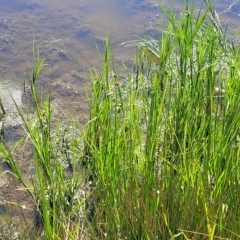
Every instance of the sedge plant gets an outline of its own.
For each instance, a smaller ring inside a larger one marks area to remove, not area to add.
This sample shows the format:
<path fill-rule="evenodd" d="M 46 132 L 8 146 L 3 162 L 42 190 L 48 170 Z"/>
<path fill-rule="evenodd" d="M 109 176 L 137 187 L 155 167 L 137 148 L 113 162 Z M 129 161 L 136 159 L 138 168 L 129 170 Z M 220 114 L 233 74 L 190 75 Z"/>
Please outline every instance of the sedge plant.
<path fill-rule="evenodd" d="M 85 137 L 85 153 L 88 157 L 87 164 L 91 170 L 96 187 L 93 193 L 95 201 L 94 215 L 91 219 L 92 232 L 100 239 L 204 239 L 236 239 L 240 237 L 239 226 L 239 154 L 238 133 L 240 125 L 239 102 L 240 81 L 239 76 L 239 48 L 228 42 L 226 34 L 210 1 L 205 1 L 206 5 L 205 10 L 200 10 L 196 17 L 194 3 L 184 3 L 181 15 L 176 15 L 175 10 L 169 11 L 160 5 L 168 21 L 168 25 L 165 31 L 161 31 L 157 40 L 147 39 L 126 43 L 137 48 L 136 64 L 139 66 L 137 74 L 133 74 L 125 67 L 127 78 L 123 81 L 111 66 L 111 49 L 107 38 L 104 56 L 101 58 L 103 69 L 99 77 L 91 73 L 92 92 L 88 97 L 90 110 Z"/>
<path fill-rule="evenodd" d="M 23 184 L 34 200 L 40 217 L 40 230 L 39 237 L 47 239 L 81 239 L 81 222 L 76 223 L 73 219 L 81 215 L 84 198 L 79 197 L 79 189 L 81 185 L 82 173 L 75 164 L 79 158 L 78 150 L 83 151 L 84 168 L 87 172 L 87 176 L 94 184 L 93 191 L 88 195 L 86 200 L 91 207 L 91 213 L 87 216 L 89 223 L 85 229 L 93 239 L 230 239 L 240 239 L 239 224 L 239 211 L 240 207 L 239 196 L 239 128 L 240 122 L 239 105 L 240 75 L 238 70 L 240 65 L 239 48 L 229 41 L 211 2 L 206 0 L 204 9 L 195 14 L 194 3 L 184 2 L 181 15 L 177 15 L 173 7 L 170 11 L 160 5 L 168 22 L 167 30 L 159 32 L 159 39 L 148 38 L 126 43 L 137 48 L 135 59 L 135 72 L 133 73 L 124 64 L 125 76 L 124 80 L 111 65 L 111 48 L 108 38 L 105 44 L 105 51 L 102 58 L 102 71 L 99 76 L 91 72 L 91 91 L 88 95 L 89 109 L 89 120 L 82 132 L 84 145 L 82 150 L 80 137 L 73 138 L 69 145 L 65 157 L 72 166 L 68 172 L 59 159 L 59 148 L 55 148 L 59 139 L 61 127 L 60 123 L 53 128 L 50 96 L 38 99 L 34 84 L 44 63 L 38 53 L 35 57 L 35 65 L 32 79 L 31 90 L 35 106 L 35 117 L 28 121 L 22 111 L 18 108 L 27 136 L 33 147 L 36 175 L 30 187 L 26 183 L 17 162 L 4 142 L 0 144 L 2 157 L 8 162 L 12 172 Z"/>
<path fill-rule="evenodd" d="M 22 142 L 30 142 L 33 154 L 33 164 L 35 172 L 32 176 L 25 176 L 21 168 L 21 159 L 19 159 L 13 154 L 14 148 L 10 149 L 4 140 L 0 142 L 1 156 L 7 163 L 9 167 L 9 172 L 20 181 L 23 185 L 22 191 L 27 191 L 35 204 L 37 215 L 35 223 L 36 224 L 34 234 L 29 238 L 34 239 L 81 239 L 83 236 L 82 232 L 84 228 L 84 196 L 81 196 L 81 189 L 84 176 L 79 164 L 78 164 L 80 156 L 79 147 L 79 137 L 75 131 L 75 136 L 71 131 L 71 126 L 64 126 L 61 122 L 54 119 L 51 105 L 50 92 L 45 98 L 43 94 L 39 95 L 36 90 L 35 84 L 44 64 L 44 59 L 41 59 L 38 51 L 36 55 L 33 48 L 34 65 L 30 89 L 34 107 L 34 111 L 29 118 L 13 99 L 18 112 L 21 118 L 23 128 L 26 134 L 22 139 L 17 142 L 16 147 L 20 147 Z"/>

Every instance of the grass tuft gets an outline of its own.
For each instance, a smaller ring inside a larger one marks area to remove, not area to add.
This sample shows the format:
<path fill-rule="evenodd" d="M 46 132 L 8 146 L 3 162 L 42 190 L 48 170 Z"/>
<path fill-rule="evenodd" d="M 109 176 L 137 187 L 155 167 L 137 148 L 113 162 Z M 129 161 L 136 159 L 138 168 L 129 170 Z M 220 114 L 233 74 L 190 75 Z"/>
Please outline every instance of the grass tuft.
<path fill-rule="evenodd" d="M 102 63 L 102 71 L 100 75 L 90 73 L 91 93 L 87 95 L 89 106 L 89 120 L 81 132 L 81 136 L 72 134 L 70 125 L 64 131 L 60 122 L 53 124 L 54 120 L 50 95 L 39 98 L 35 90 L 35 83 L 44 63 L 39 54 L 34 55 L 34 64 L 31 89 L 36 111 L 32 120 L 28 120 L 18 106 L 18 112 L 22 119 L 27 139 L 31 142 L 34 154 L 33 159 L 36 173 L 31 183 L 32 189 L 26 182 L 17 160 L 13 157 L 12 152 L 4 142 L 0 143 L 1 155 L 8 163 L 12 172 L 22 183 L 34 201 L 39 215 L 39 227 L 38 238 L 43 239 L 201 239 L 240 239 L 239 226 L 240 207 L 239 189 L 240 163 L 239 159 L 240 100 L 239 47 L 228 41 L 226 33 L 210 1 L 205 1 L 205 8 L 196 15 L 194 4 L 187 1 L 183 6 L 181 15 L 177 15 L 175 10 L 168 11 L 163 5 L 159 4 L 168 22 L 167 30 L 159 32 L 159 39 L 146 38 L 128 42 L 123 44 L 136 47 L 135 65 L 133 74 L 125 65 L 126 76 L 125 80 L 111 66 L 111 45 L 106 37 L 104 54 L 100 56 Z"/>

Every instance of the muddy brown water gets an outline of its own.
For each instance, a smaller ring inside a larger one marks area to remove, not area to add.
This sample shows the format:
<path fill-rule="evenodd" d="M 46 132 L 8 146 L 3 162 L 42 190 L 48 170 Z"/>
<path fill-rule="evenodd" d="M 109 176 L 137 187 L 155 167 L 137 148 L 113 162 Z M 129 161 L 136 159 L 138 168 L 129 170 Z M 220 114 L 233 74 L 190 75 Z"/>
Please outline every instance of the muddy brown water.
<path fill-rule="evenodd" d="M 102 52 L 105 38 L 109 36 L 112 46 L 112 53 L 118 69 L 122 69 L 122 61 L 132 65 L 134 50 L 130 48 L 125 48 L 121 43 L 130 40 L 135 40 L 137 35 L 143 37 L 147 35 L 154 37 L 158 35 L 158 26 L 164 25 L 165 21 L 155 0 L 52 0 L 0 0 L 0 77 L 3 82 L 0 81 L 0 92 L 3 104 L 9 113 L 13 107 L 11 98 L 6 90 L 6 85 L 11 92 L 19 105 L 23 105 L 23 86 L 24 78 L 29 85 L 32 66 L 32 45 L 34 40 L 35 46 L 40 52 L 46 63 L 37 81 L 37 87 L 47 89 L 51 87 L 53 105 L 57 108 L 60 117 L 65 119 L 69 115 L 77 117 L 80 121 L 86 119 L 88 109 L 85 94 L 90 85 L 89 78 L 89 69 L 93 68 L 100 72 L 100 62 L 96 48 L 96 44 Z M 19 191 L 16 193 L 15 189 L 19 187 L 12 177 L 5 175 L 0 178 L 0 212 L 9 213 L 6 207 L 6 201 L 16 201 L 23 205 L 28 205 L 31 209 L 31 204 L 24 193 Z M 228 0 L 216 0 L 215 4 L 218 12 L 223 12 L 220 19 L 237 29 L 240 18 L 240 3 L 236 0 L 236 5 L 229 11 L 224 12 L 230 5 L 232 1 Z M 9 142 L 19 139 L 20 135 L 15 113 L 9 114 L 10 122 L 5 131 L 5 139 Z M 180 11 L 182 0 L 174 0 L 173 3 Z M 161 4 L 169 5 L 169 0 L 163 0 Z M 7 169 L 6 165 L 2 165 L 0 172 Z M 20 212 L 14 209 L 14 214 L 18 217 Z M 202 1 L 196 1 L 196 5 L 200 6 Z M 26 161 L 26 169 L 30 168 Z M 30 214 L 26 213 L 27 216 L 33 216 Z"/>

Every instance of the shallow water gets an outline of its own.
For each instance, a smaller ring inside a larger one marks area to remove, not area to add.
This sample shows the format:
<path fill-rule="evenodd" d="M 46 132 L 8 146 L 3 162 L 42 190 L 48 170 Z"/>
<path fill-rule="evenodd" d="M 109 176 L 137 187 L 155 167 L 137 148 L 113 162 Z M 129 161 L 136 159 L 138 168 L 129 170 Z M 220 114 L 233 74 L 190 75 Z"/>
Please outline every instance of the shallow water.
<path fill-rule="evenodd" d="M 0 0 L 0 75 L 2 79 L 11 79 L 22 91 L 23 85 L 23 79 L 30 80 L 32 65 L 32 43 L 35 38 L 35 47 L 39 49 L 42 57 L 45 58 L 46 65 L 43 70 L 41 76 L 38 80 L 38 84 L 46 88 L 51 86 L 53 99 L 57 104 L 65 110 L 69 110 L 73 113 L 87 113 L 87 106 L 85 98 L 85 90 L 89 85 L 88 75 L 91 67 L 99 67 L 100 63 L 96 48 L 96 43 L 101 50 L 104 44 L 104 40 L 107 35 L 111 38 L 114 59 L 119 67 L 123 61 L 132 61 L 133 49 L 125 47 L 119 44 L 125 41 L 136 39 L 136 35 L 143 37 L 149 33 L 152 37 L 157 36 L 157 26 L 163 24 L 165 20 L 161 15 L 155 0 L 103 0 L 99 1 L 93 0 L 70 0 L 66 1 L 44 0 Z M 221 15 L 224 21 L 231 21 L 236 27 L 238 18 L 237 14 L 240 13 L 239 4 L 234 7 L 234 12 L 226 13 Z M 221 12 L 229 6 L 230 0 L 215 0 L 218 11 Z M 180 9 L 181 1 L 174 0 L 174 5 Z M 202 1 L 196 1 L 196 5 L 200 5 Z M 164 4 L 170 1 L 160 1 Z M 61 106 L 63 101 L 65 106 Z"/>
<path fill-rule="evenodd" d="M 32 43 L 35 38 L 35 47 L 40 49 L 41 56 L 45 58 L 47 66 L 44 67 L 41 77 L 38 81 L 39 85 L 46 87 L 52 86 L 53 100 L 57 102 L 61 107 L 61 102 L 65 102 L 65 110 L 69 108 L 73 115 L 76 112 L 86 112 L 87 106 L 85 99 L 85 88 L 89 85 L 88 76 L 90 67 L 99 67 L 100 63 L 96 48 L 96 43 L 101 50 L 104 44 L 105 37 L 108 35 L 113 46 L 113 54 L 117 62 L 121 62 L 127 60 L 133 56 L 133 49 L 127 49 L 118 45 L 124 41 L 134 39 L 136 35 L 142 36 L 146 33 L 150 33 L 156 25 L 158 16 L 154 13 L 157 9 L 156 5 L 150 4 L 144 0 L 140 1 L 132 0 L 118 1 L 106 0 L 96 1 L 92 0 L 88 1 L 84 0 L 80 1 L 74 0 L 65 1 L 43 0 L 0 0 L 0 75 L 2 79 L 10 79 L 22 89 L 23 85 L 23 78 L 30 80 L 32 65 Z M 71 102 L 76 102 L 79 104 L 71 104 Z M 66 108 L 66 102 L 70 104 Z"/>
<path fill-rule="evenodd" d="M 96 43 L 101 51 L 104 45 L 105 36 L 109 35 L 112 45 L 112 50 L 117 68 L 121 68 L 122 61 L 132 63 L 134 50 L 120 45 L 123 41 L 134 40 L 138 36 L 150 35 L 154 37 L 158 35 L 157 30 L 165 21 L 160 12 L 155 0 L 39 0 L 0 0 L 0 76 L 8 85 L 18 104 L 22 105 L 22 96 L 24 78 L 29 83 L 31 75 L 32 63 L 32 44 L 34 39 L 36 49 L 40 50 L 41 56 L 45 58 L 46 65 L 37 81 L 37 85 L 46 89 L 51 87 L 53 102 L 58 109 L 60 117 L 64 118 L 69 114 L 78 116 L 79 120 L 84 119 L 88 110 L 85 92 L 89 85 L 89 69 L 93 67 L 98 71 L 100 66 L 100 62 L 96 48 Z M 240 3 L 237 3 L 230 12 L 221 13 L 221 20 L 240 30 L 238 25 L 240 10 Z M 7 212 L 3 203 L 4 198 L 8 200 L 7 196 L 14 193 L 13 189 L 5 193 L 10 186 L 17 185 L 8 177 L 0 178 L 0 190 L 6 194 L 0 194 L 0 211 Z M 5 89 L 0 84 L 0 92 L 3 103 L 9 109 L 12 105 L 12 101 Z M 224 12 L 229 6 L 232 1 L 228 0 L 215 0 L 218 13 Z M 11 141 L 13 134 L 20 130 L 14 124 L 6 128 L 6 140 Z M 182 0 L 175 0 L 174 4 L 180 11 Z M 17 201 L 27 203 L 23 196 L 19 193 Z M 169 0 L 164 0 L 162 4 L 169 4 Z M 201 6 L 201 1 L 196 1 L 197 6 Z"/>

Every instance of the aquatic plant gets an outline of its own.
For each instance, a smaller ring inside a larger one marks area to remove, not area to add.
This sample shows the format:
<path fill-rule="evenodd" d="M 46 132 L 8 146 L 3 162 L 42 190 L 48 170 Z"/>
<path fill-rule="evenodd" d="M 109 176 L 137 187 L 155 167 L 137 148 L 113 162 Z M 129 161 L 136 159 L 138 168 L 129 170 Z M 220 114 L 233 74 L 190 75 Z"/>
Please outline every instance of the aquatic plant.
<path fill-rule="evenodd" d="M 74 128 L 72 131 L 73 125 L 64 126 L 59 119 L 56 123 L 53 114 L 51 104 L 50 93 L 45 97 L 42 95 L 38 97 L 35 87 L 36 80 L 43 67 L 44 61 L 38 52 L 34 57 L 34 65 L 30 89 L 34 105 L 34 112 L 30 118 L 16 103 L 12 97 L 22 121 L 22 125 L 26 135 L 16 143 L 16 147 L 11 150 L 3 139 L 0 143 L 1 157 L 6 161 L 13 176 L 17 178 L 23 186 L 22 191 L 28 192 L 35 204 L 37 215 L 35 221 L 35 227 L 34 236 L 30 236 L 31 238 L 52 239 L 80 239 L 78 236 L 84 228 L 84 218 L 83 209 L 85 194 L 82 189 L 84 180 L 84 175 L 79 162 L 80 154 L 78 146 L 79 136 Z M 25 176 L 24 172 L 21 168 L 21 160 L 12 154 L 15 149 L 20 147 L 23 141 L 32 144 L 34 173 L 28 180 L 29 176 Z M 11 203 L 17 207 L 18 204 Z"/>
<path fill-rule="evenodd" d="M 239 175 L 240 168 L 239 133 L 240 122 L 239 103 L 240 80 L 239 70 L 240 62 L 238 46 L 228 41 L 226 35 L 210 2 L 206 1 L 207 8 L 196 16 L 194 6 L 188 3 L 183 4 L 182 14 L 178 16 L 173 8 L 171 12 L 160 5 L 168 21 L 167 31 L 160 31 L 159 39 L 144 39 L 130 44 L 137 47 L 134 73 L 125 66 L 125 79 L 111 65 L 111 47 L 107 38 L 104 54 L 99 56 L 102 62 L 102 71 L 100 75 L 90 72 L 91 92 L 87 95 L 89 106 L 89 120 L 81 131 L 81 136 L 71 134 L 71 129 L 61 130 L 60 122 L 54 125 L 50 98 L 50 94 L 44 98 L 37 98 L 34 84 L 43 64 L 38 53 L 36 56 L 31 89 L 35 107 L 35 115 L 28 121 L 23 112 L 18 108 L 27 137 L 33 145 L 35 174 L 30 185 L 26 182 L 16 159 L 12 156 L 12 151 L 4 142 L 0 143 L 1 155 L 8 163 L 12 172 L 24 185 L 25 189 L 34 200 L 40 217 L 38 239 L 173 239 L 179 238 L 188 239 L 235 239 L 240 238 L 239 227 Z M 88 183 L 91 192 L 82 191 Z M 83 164 L 84 168 L 79 167 L 78 163 Z"/>
<path fill-rule="evenodd" d="M 239 210 L 239 153 L 238 134 L 240 125 L 239 102 L 239 50 L 234 44 L 228 41 L 212 5 L 206 1 L 207 9 L 195 16 L 194 5 L 184 4 L 182 13 L 179 17 L 172 8 L 170 12 L 161 5 L 168 22 L 167 30 L 161 32 L 158 40 L 149 39 L 126 43 L 137 47 L 135 74 L 132 74 L 126 67 L 127 81 L 122 80 L 115 71 L 110 69 L 111 56 L 109 43 L 106 41 L 105 55 L 102 59 L 103 71 L 99 77 L 92 75 L 92 94 L 89 98 L 90 115 L 85 138 L 85 150 L 96 184 L 95 195 L 95 211 L 91 221 L 98 238 L 121 239 L 174 239 L 178 237 L 189 239 L 239 238 L 238 222 Z"/>

